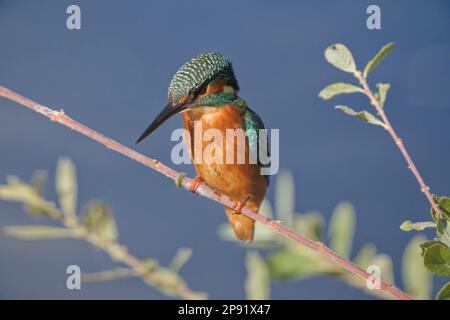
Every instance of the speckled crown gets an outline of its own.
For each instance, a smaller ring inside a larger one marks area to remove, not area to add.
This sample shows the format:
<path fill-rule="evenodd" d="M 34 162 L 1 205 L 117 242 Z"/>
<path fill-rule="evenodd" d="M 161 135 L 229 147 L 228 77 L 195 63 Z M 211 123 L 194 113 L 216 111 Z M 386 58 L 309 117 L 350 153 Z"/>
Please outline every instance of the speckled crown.
<path fill-rule="evenodd" d="M 238 84 L 233 71 L 231 61 L 226 58 L 222 55 L 218 53 L 213 52 L 200 55 L 193 58 L 182 66 L 174 75 L 169 85 L 168 95 L 169 101 L 178 101 L 183 97 L 193 92 L 204 84 L 216 79 L 222 79 L 226 80 L 228 84 L 238 89 Z"/>

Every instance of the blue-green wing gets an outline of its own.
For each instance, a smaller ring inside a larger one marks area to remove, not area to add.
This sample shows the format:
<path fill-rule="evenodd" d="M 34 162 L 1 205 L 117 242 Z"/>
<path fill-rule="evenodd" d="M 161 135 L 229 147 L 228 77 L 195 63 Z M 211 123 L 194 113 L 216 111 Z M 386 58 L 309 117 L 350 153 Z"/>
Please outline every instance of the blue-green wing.
<path fill-rule="evenodd" d="M 263 164 L 260 160 L 260 153 L 258 149 L 259 146 L 266 148 L 261 152 L 266 152 L 268 157 L 270 155 L 269 150 L 268 139 L 265 139 L 265 145 L 263 146 L 260 145 L 260 141 L 259 130 L 265 129 L 264 125 L 260 117 L 254 111 L 247 107 L 246 107 L 243 114 L 245 126 L 245 130 L 255 130 L 256 134 L 251 135 L 247 134 L 249 146 L 250 150 L 254 150 L 258 151 L 257 154 L 257 160 L 259 165 L 263 167 L 269 167 L 271 163 Z"/>

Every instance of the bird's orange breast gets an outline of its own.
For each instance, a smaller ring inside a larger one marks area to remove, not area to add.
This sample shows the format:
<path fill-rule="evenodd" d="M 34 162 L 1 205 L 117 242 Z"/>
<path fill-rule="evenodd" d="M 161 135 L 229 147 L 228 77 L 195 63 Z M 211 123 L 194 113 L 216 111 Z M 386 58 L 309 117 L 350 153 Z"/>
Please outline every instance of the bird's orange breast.
<path fill-rule="evenodd" d="M 206 163 L 205 158 L 200 162 L 193 158 L 193 162 L 200 177 L 212 188 L 227 195 L 237 201 L 241 200 L 242 197 L 250 195 L 251 199 L 248 201 L 248 205 L 257 209 L 264 196 L 267 185 L 267 181 L 266 177 L 261 175 L 259 165 L 248 163 L 249 151 L 247 139 L 245 137 L 245 163 L 241 164 L 237 163 L 238 144 L 236 139 L 232 145 L 226 141 L 227 129 L 240 129 L 244 130 L 245 126 L 241 111 L 240 109 L 232 105 L 227 105 L 219 107 L 203 107 L 197 108 L 187 111 L 183 114 L 184 127 L 190 132 L 190 140 L 184 140 L 187 142 L 192 158 L 195 154 L 194 145 L 203 152 L 213 141 L 203 141 L 207 130 L 212 129 L 218 130 L 222 134 L 223 140 L 215 146 L 220 148 L 222 152 L 222 159 L 221 163 L 214 162 L 210 163 Z M 196 138 L 195 129 L 195 122 L 200 121 L 202 136 Z M 233 151 L 233 163 L 227 163 L 227 153 L 231 155 Z M 212 156 L 217 151 L 211 150 Z"/>

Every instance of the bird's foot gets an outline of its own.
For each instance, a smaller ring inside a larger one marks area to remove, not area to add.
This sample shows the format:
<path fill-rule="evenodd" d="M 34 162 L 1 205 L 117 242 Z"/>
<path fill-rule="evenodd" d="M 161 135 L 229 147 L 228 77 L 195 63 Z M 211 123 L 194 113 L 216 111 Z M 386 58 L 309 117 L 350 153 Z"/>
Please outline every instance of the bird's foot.
<path fill-rule="evenodd" d="M 241 212 L 242 208 L 246 205 L 247 201 L 253 197 L 250 195 L 246 195 L 242 197 L 240 201 L 238 201 L 233 209 L 235 214 L 241 214 Z"/>
<path fill-rule="evenodd" d="M 196 193 L 197 190 L 199 186 L 203 183 L 204 183 L 203 179 L 199 176 L 197 176 L 191 183 L 189 187 L 189 191 L 193 192 L 191 193 Z"/>

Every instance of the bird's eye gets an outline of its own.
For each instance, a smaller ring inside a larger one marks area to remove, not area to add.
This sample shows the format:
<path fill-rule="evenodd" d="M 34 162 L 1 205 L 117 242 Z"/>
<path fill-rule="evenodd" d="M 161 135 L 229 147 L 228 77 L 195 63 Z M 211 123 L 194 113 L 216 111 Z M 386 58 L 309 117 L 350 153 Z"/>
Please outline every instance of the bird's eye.
<path fill-rule="evenodd" d="M 194 97 L 197 97 L 205 94 L 207 90 L 208 86 L 208 83 L 205 83 L 200 86 L 201 87 L 196 88 L 194 92 L 193 93 Z"/>

